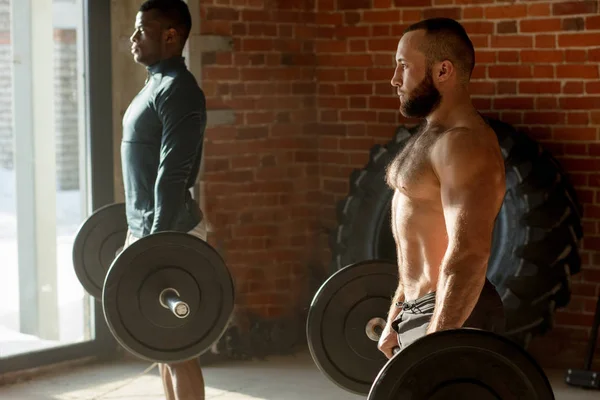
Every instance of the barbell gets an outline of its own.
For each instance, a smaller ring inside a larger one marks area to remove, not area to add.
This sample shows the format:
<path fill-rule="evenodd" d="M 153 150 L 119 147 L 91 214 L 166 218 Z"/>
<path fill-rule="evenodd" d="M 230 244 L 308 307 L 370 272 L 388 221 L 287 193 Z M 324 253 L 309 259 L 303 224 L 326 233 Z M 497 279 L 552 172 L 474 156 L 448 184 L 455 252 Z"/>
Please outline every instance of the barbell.
<path fill-rule="evenodd" d="M 398 273 L 396 264 L 375 260 L 355 263 L 337 271 L 324 282 L 314 296 L 308 314 L 306 332 L 310 354 L 320 371 L 340 388 L 356 394 L 368 395 L 368 400 L 414 399 L 509 399 L 545 400 L 554 398 L 551 386 L 542 369 L 524 349 L 509 339 L 497 334 L 479 329 L 465 328 L 441 331 L 422 337 L 397 353 L 389 360 L 376 347 L 385 325 L 387 313 L 398 283 Z"/>
<path fill-rule="evenodd" d="M 116 203 L 98 209 L 79 228 L 75 238 L 73 250 L 73 262 L 76 275 L 84 288 L 89 294 L 102 302 L 104 317 L 111 332 L 119 344 L 138 357 L 151 361 L 163 363 L 179 362 L 195 358 L 210 348 L 219 338 L 227 327 L 234 305 L 234 284 L 228 268 L 217 251 L 203 240 L 187 233 L 167 231 L 145 236 L 122 249 L 127 233 L 125 206 L 121 203 Z"/>

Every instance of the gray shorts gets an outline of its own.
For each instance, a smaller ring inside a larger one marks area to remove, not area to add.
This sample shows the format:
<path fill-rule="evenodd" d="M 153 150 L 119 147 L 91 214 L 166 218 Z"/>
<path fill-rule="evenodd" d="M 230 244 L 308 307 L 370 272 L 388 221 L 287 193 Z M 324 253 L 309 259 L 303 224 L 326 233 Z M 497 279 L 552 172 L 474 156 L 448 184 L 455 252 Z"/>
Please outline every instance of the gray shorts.
<path fill-rule="evenodd" d="M 436 292 L 431 292 L 415 300 L 401 303 L 402 310 L 392 323 L 392 327 L 398 334 L 398 339 L 401 349 L 409 345 L 426 334 L 426 331 L 434 312 Z M 486 279 L 481 295 L 472 313 L 463 326 L 485 330 L 501 334 L 505 331 L 505 319 L 503 303 L 493 284 Z"/>

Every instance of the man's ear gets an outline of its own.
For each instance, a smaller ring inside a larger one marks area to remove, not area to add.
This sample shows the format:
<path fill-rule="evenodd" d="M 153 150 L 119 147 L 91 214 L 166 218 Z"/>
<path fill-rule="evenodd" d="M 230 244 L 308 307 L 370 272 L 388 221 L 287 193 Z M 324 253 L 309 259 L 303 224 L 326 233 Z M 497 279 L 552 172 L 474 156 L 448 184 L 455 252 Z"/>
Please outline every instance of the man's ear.
<path fill-rule="evenodd" d="M 166 30 L 165 35 L 165 39 L 167 43 L 174 43 L 177 39 L 177 32 L 174 28 L 170 28 Z"/>
<path fill-rule="evenodd" d="M 448 81 L 456 72 L 454 66 L 451 61 L 445 60 L 440 63 L 434 68 L 434 72 L 433 79 L 440 83 Z"/>

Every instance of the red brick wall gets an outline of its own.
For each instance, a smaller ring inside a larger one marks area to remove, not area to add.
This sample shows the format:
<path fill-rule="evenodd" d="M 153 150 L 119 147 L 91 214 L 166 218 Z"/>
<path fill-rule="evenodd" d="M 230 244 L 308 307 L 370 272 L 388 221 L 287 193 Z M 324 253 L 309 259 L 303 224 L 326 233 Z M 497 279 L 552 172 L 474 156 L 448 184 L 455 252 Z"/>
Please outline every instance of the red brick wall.
<path fill-rule="evenodd" d="M 279 2 L 269 2 L 270 9 L 265 8 L 262 1 L 202 1 L 201 33 L 232 36 L 234 51 L 203 54 L 202 83 L 209 109 L 234 109 L 238 119 L 235 126 L 224 126 L 208 129 L 206 134 L 204 188 L 207 194 L 207 212 L 215 230 L 211 238 L 224 256 L 235 278 L 239 306 L 263 317 L 280 316 L 307 302 L 308 266 L 314 264 L 319 257 L 316 243 L 318 226 L 315 213 L 319 200 L 318 160 L 316 130 L 317 115 L 315 105 L 315 50 L 311 27 L 315 16 L 311 2 L 283 0 Z"/>
<path fill-rule="evenodd" d="M 213 129 L 208 133 L 206 186 L 210 206 L 209 211 L 237 279 L 241 282 L 242 305 L 273 311 L 276 304 L 298 304 L 294 297 L 306 289 L 307 265 L 323 266 L 328 260 L 324 230 L 335 225 L 335 202 L 346 195 L 350 170 L 364 166 L 371 145 L 388 141 L 398 123 L 403 122 L 390 82 L 396 45 L 404 26 L 431 16 L 449 16 L 462 21 L 476 47 L 476 65 L 472 82 L 473 100 L 480 111 L 513 124 L 548 146 L 572 175 L 585 210 L 585 239 L 582 245 L 584 267 L 574 279 L 572 304 L 556 314 L 556 327 L 548 336 L 534 340 L 531 350 L 546 365 L 576 365 L 580 363 L 592 320 L 595 298 L 600 292 L 600 172 L 600 85 L 599 81 L 600 39 L 599 1 L 389 0 L 315 0 L 311 1 L 215 0 L 203 2 L 203 32 L 234 36 L 235 52 L 217 55 L 213 65 L 204 66 L 203 83 L 212 107 L 233 107 L 238 113 L 238 126 Z M 552 347 L 541 352 L 541 344 Z"/>

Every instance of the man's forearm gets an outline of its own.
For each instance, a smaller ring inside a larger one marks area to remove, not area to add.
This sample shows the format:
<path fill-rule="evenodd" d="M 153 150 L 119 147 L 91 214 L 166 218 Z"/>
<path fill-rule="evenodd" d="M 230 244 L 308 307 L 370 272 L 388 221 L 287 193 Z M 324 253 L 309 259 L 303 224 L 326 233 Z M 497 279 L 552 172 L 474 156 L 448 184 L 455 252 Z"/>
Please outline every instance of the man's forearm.
<path fill-rule="evenodd" d="M 402 309 L 397 306 L 397 303 L 405 301 L 404 300 L 404 293 L 402 284 L 399 284 L 395 294 L 392 300 L 391 306 L 389 311 L 388 314 L 387 323 L 390 324 L 397 316 L 400 312 L 401 310 Z"/>
<path fill-rule="evenodd" d="M 464 323 L 469 317 L 478 300 L 486 278 L 485 271 L 486 263 L 479 260 L 476 262 L 467 262 L 453 265 L 442 269 L 440 273 L 436 294 L 436 302 L 434 312 L 430 323 L 427 330 L 427 333 L 448 329 L 456 329 L 462 327 Z"/>

